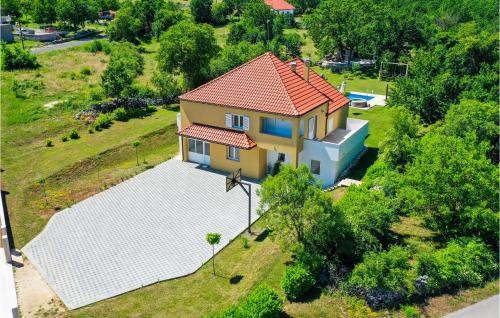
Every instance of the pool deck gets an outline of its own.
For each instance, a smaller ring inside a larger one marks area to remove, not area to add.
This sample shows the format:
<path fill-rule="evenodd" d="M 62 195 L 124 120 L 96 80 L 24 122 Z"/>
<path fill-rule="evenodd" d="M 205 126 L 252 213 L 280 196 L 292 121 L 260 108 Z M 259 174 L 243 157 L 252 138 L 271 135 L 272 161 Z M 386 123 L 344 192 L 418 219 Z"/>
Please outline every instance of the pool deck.
<path fill-rule="evenodd" d="M 367 96 L 374 97 L 368 101 L 367 100 L 368 108 L 371 108 L 375 106 L 385 106 L 386 104 L 385 95 L 381 95 L 366 93 L 362 92 L 350 91 L 350 94 L 362 95 Z M 366 108 L 353 107 L 353 108 L 366 109 Z"/>

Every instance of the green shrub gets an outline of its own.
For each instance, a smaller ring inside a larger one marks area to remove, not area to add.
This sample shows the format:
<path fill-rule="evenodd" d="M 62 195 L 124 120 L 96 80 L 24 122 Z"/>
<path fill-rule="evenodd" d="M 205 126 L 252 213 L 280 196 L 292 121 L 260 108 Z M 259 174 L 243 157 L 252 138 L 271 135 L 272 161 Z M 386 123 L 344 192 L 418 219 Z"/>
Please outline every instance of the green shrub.
<path fill-rule="evenodd" d="M 246 300 L 244 300 L 240 308 L 243 317 L 256 317 L 254 318 L 263 317 L 268 317 L 270 318 L 275 317 L 279 317 L 283 309 L 283 301 L 275 290 L 269 287 L 264 285 L 260 285 L 249 294 Z"/>
<path fill-rule="evenodd" d="M 108 114 L 100 114 L 94 123 L 96 130 L 105 129 L 110 127 L 112 123 L 112 115 Z"/>
<path fill-rule="evenodd" d="M 85 66 L 80 69 L 80 74 L 86 76 L 88 76 L 92 74 L 92 72 L 91 68 Z"/>
<path fill-rule="evenodd" d="M 9 45 L 9 46 L 2 44 L 2 67 L 4 70 L 27 69 L 34 69 L 40 66 L 37 61 L 36 56 L 32 54 L 29 50 L 23 49 L 19 44 Z"/>
<path fill-rule="evenodd" d="M 315 284 L 315 280 L 313 276 L 309 270 L 301 263 L 296 264 L 286 268 L 285 273 L 281 281 L 281 287 L 289 300 L 297 300 L 302 296 Z"/>
<path fill-rule="evenodd" d="M 243 300 L 238 304 L 229 307 L 221 313 L 212 316 L 210 317 L 217 318 L 278 318 L 282 313 L 284 302 L 275 290 L 265 285 L 259 285 Z"/>
<path fill-rule="evenodd" d="M 416 308 L 412 306 L 402 306 L 401 308 L 401 312 L 408 318 L 416 318 L 420 317 L 420 311 Z"/>
<path fill-rule="evenodd" d="M 409 252 L 402 247 L 394 246 L 390 250 L 381 252 L 369 252 L 364 256 L 363 261 L 355 266 L 348 280 L 347 285 L 350 291 L 363 297 L 369 306 L 375 309 L 397 306 L 408 298 L 414 291 L 414 281 L 409 260 Z"/>
<path fill-rule="evenodd" d="M 452 292 L 465 287 L 473 287 L 483 285 L 487 280 L 492 278 L 497 272 L 498 266 L 493 252 L 489 250 L 485 244 L 477 240 L 471 240 L 469 241 L 452 241 L 444 248 L 431 253 L 424 253 L 417 256 L 416 270 L 418 275 L 426 277 L 426 289 L 429 294 L 436 294 L 446 292 Z"/>
<path fill-rule="evenodd" d="M 69 134 L 69 138 L 73 139 L 77 139 L 80 138 L 78 131 L 76 129 L 72 129 Z"/>
<path fill-rule="evenodd" d="M 112 116 L 114 120 L 121 121 L 126 121 L 129 119 L 129 115 L 127 111 L 123 107 L 119 107 L 112 112 Z"/>
<path fill-rule="evenodd" d="M 101 51 L 107 54 L 111 53 L 110 52 L 110 47 L 108 42 L 100 40 L 94 40 L 86 45 L 85 50 L 92 53 L 102 52 Z"/>
<path fill-rule="evenodd" d="M 52 140 L 46 140 L 46 147 L 53 147 L 53 143 Z"/>
<path fill-rule="evenodd" d="M 88 131 L 89 134 L 93 134 L 94 132 L 92 128 L 89 128 Z"/>
<path fill-rule="evenodd" d="M 249 247 L 249 242 L 247 238 L 245 237 L 243 237 L 242 240 L 242 244 L 243 248 L 248 249 Z"/>
<path fill-rule="evenodd" d="M 66 135 L 62 135 L 64 136 L 60 136 L 62 137 L 60 138 L 62 142 L 64 142 L 68 141 L 68 137 Z"/>
<path fill-rule="evenodd" d="M 304 250 L 296 254 L 298 255 L 296 257 L 297 262 L 303 265 L 314 277 L 318 277 L 321 271 L 326 265 L 326 258 L 324 255 L 320 255 L 312 252 L 308 250 Z"/>

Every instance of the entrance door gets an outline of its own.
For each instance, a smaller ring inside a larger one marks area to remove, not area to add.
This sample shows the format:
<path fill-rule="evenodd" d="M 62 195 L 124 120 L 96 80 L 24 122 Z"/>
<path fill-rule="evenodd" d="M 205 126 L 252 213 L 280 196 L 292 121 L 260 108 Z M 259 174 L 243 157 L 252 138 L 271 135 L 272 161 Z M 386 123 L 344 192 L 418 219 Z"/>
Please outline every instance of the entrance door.
<path fill-rule="evenodd" d="M 194 162 L 207 165 L 210 165 L 210 143 L 200 140 L 189 138 L 188 143 L 189 150 L 188 151 L 188 160 Z"/>
<path fill-rule="evenodd" d="M 308 121 L 308 139 L 315 139 L 316 137 L 316 123 L 317 117 L 315 116 L 313 117 L 311 117 Z"/>

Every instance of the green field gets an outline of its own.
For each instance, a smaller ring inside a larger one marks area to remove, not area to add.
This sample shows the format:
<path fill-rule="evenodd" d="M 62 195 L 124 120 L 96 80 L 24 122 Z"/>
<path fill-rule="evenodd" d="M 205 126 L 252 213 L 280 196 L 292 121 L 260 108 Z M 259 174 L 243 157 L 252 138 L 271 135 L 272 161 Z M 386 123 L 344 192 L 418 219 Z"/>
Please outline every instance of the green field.
<path fill-rule="evenodd" d="M 2 102 L 1 117 L 2 129 L 1 133 L 2 189 L 9 192 L 7 201 L 15 246 L 19 249 L 41 231 L 51 215 L 66 207 L 171 157 L 177 152 L 177 142 L 175 121 L 177 108 L 167 109 L 160 108 L 150 116 L 130 120 L 126 122 L 115 122 L 111 127 L 100 132 L 89 133 L 87 125 L 73 118 L 75 114 L 81 108 L 80 101 L 89 99 L 92 93 L 99 86 L 100 76 L 110 58 L 102 53 L 95 54 L 86 52 L 81 47 L 61 51 L 56 51 L 39 55 L 38 60 L 42 66 L 38 70 L 3 72 L 1 86 Z M 151 73 L 156 66 L 154 56 L 156 47 L 153 43 L 145 55 L 146 65 L 145 74 L 138 81 L 143 84 L 148 84 Z M 80 139 L 63 142 L 59 139 L 73 129 L 78 129 Z M 136 167 L 134 150 L 131 144 L 135 140 L 142 141 L 139 150 L 141 165 Z M 92 71 L 90 76 L 79 76 L 82 67 L 87 67 Z M 46 140 L 52 140 L 54 147 L 46 147 Z M 50 102 L 62 102 L 49 108 Z M 29 85 L 22 90 L 14 87 Z M 44 188 L 40 182 L 41 178 L 45 180 Z"/>
<path fill-rule="evenodd" d="M 347 82 L 346 83 L 346 92 L 352 91 L 375 94 L 384 95 L 386 94 L 386 86 L 391 84 L 389 82 L 381 81 L 376 77 L 362 76 L 351 76 L 345 79 L 344 74 L 333 73 L 328 69 L 321 69 L 318 65 L 312 68 L 320 74 L 323 74 L 327 80 L 335 86 L 340 86 L 343 81 Z"/>

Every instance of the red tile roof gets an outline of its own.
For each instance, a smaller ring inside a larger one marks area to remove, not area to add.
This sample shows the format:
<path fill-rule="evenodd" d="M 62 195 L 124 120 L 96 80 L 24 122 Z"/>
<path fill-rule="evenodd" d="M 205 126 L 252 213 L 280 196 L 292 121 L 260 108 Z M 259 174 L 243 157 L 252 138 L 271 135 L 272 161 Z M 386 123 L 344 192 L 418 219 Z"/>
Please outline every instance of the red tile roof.
<path fill-rule="evenodd" d="M 247 135 L 244 132 L 215 127 L 206 125 L 197 124 L 193 124 L 178 132 L 178 135 L 184 136 L 224 145 L 228 145 L 243 149 L 250 149 L 256 146 L 256 143 Z"/>
<path fill-rule="evenodd" d="M 296 73 L 292 71 L 288 65 L 269 52 L 268 52 L 195 89 L 180 96 L 181 100 L 231 107 L 290 116 L 300 116 L 329 101 L 327 97 Z"/>
<path fill-rule="evenodd" d="M 294 6 L 283 0 L 265 0 L 265 3 L 270 6 L 275 10 L 294 10 L 295 8 Z"/>
<path fill-rule="evenodd" d="M 313 86 L 330 99 L 328 113 L 331 113 L 345 105 L 351 101 L 341 93 L 334 87 L 314 71 L 310 69 L 309 77 L 309 81 Z M 297 66 L 297 74 L 303 77 L 304 67 L 304 63 L 301 59 L 297 58 L 292 61 L 295 61 Z"/>

